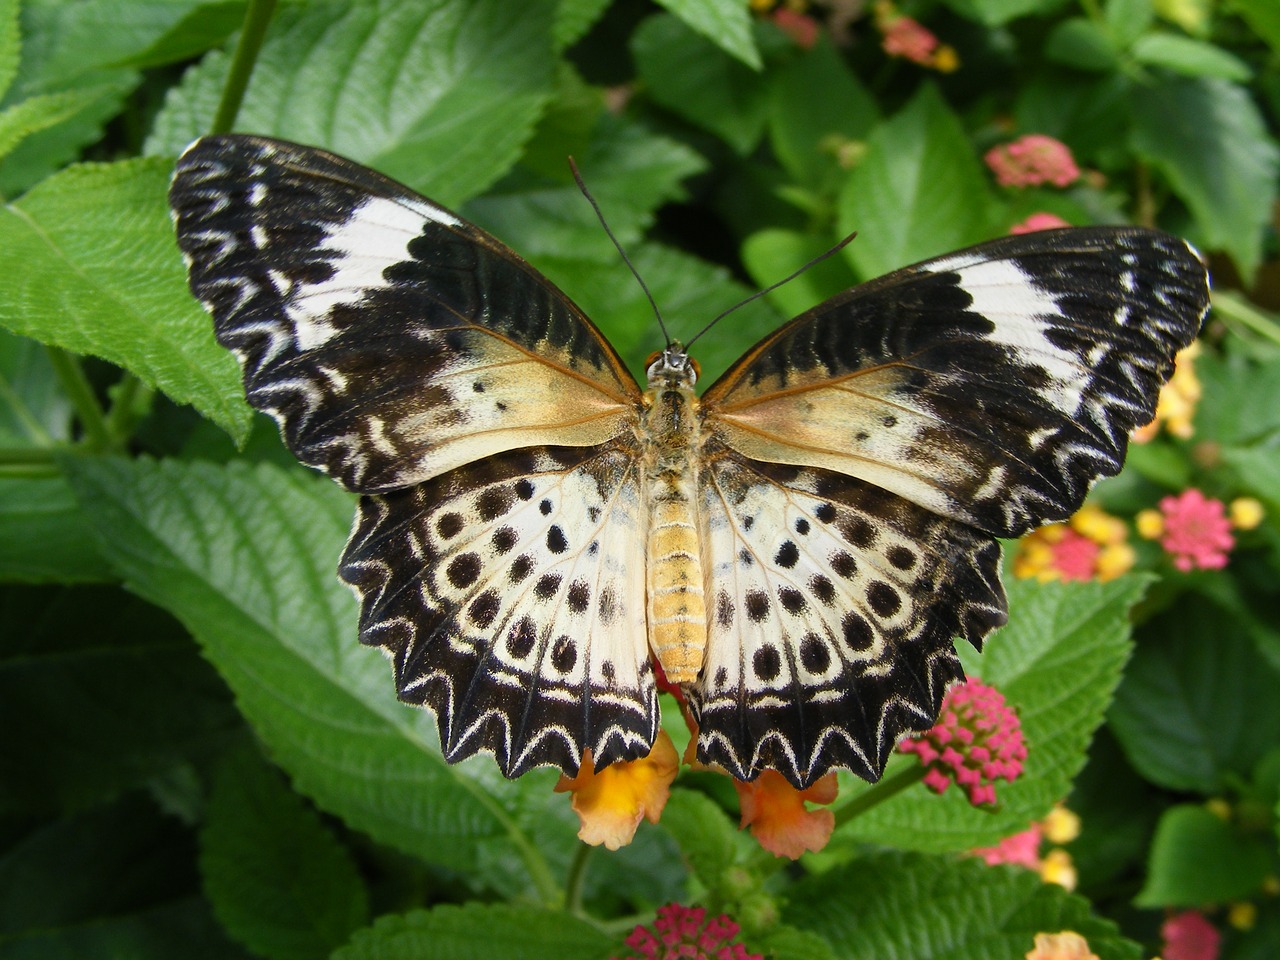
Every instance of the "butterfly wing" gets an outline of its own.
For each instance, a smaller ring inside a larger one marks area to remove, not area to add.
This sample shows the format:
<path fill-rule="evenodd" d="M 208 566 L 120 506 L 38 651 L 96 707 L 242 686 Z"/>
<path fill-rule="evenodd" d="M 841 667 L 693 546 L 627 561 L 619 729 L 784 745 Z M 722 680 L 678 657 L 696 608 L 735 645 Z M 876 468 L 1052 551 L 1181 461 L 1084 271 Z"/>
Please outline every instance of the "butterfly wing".
<path fill-rule="evenodd" d="M 1078 508 L 1093 481 L 1120 471 L 1131 429 L 1150 421 L 1176 351 L 1192 342 L 1209 304 L 1205 266 L 1184 241 L 1155 231 L 1121 226 L 1039 232 L 1009 237 L 903 269 L 839 295 L 791 322 L 753 348 L 705 393 L 708 423 L 726 444 L 749 459 L 820 467 L 862 479 L 936 512 L 1002 537 L 1017 536 L 1044 522 L 1063 519 Z"/>
<path fill-rule="evenodd" d="M 361 598 L 360 639 L 391 654 L 400 698 L 433 709 L 449 761 L 490 750 L 509 777 L 548 763 L 574 774 L 589 747 L 595 766 L 648 753 L 657 728 L 656 694 L 646 641 L 638 451 L 632 425 L 638 421 L 639 389 L 612 349 L 576 306 L 512 251 L 471 224 L 371 170 L 320 150 L 257 137 L 227 136 L 198 140 L 179 161 L 170 197 L 193 292 L 212 313 L 217 339 L 240 358 L 249 402 L 275 416 L 294 455 L 364 495 L 338 572 Z"/>
<path fill-rule="evenodd" d="M 391 655 L 400 699 L 431 706 L 437 717 L 445 757 L 454 762 L 481 750 L 492 751 L 507 777 L 547 763 L 575 773 L 588 747 L 595 767 L 647 754 L 657 731 L 658 713 L 653 673 L 645 640 L 644 568 L 637 551 L 644 537 L 636 457 L 625 445 L 603 445 L 591 448 L 540 448 L 509 452 L 405 490 L 362 497 L 354 531 L 340 563 L 340 575 L 361 596 L 361 642 L 382 647 Z"/>
<path fill-rule="evenodd" d="M 350 489 L 368 493 L 407 486 L 502 451 L 545 444 L 588 446 L 606 442 L 633 423 L 640 390 L 611 347 L 575 305 L 515 253 L 484 232 L 394 181 L 325 151 L 264 138 L 237 135 L 208 137 L 193 143 L 178 163 L 170 193 L 179 244 L 188 261 L 190 288 L 214 316 L 216 338 L 241 360 L 248 401 L 277 418 L 288 446 L 302 462 L 326 471 Z"/>
<path fill-rule="evenodd" d="M 700 717 L 699 756 L 746 778 L 773 767 L 801 787 L 835 766 L 875 779 L 900 735 L 933 725 L 947 684 L 963 676 L 951 639 L 962 635 L 976 646 L 1007 618 L 996 539 L 1074 513 L 1094 480 L 1120 470 L 1130 429 L 1149 421 L 1176 351 L 1195 339 L 1208 305 L 1205 267 L 1183 240 L 1132 228 L 1088 228 L 1011 237 L 910 267 L 850 290 L 792 321 L 751 350 L 703 396 L 709 456 L 703 471 L 707 566 L 714 593 L 704 669 L 688 694 Z"/>
<path fill-rule="evenodd" d="M 932 726 L 949 683 L 964 676 L 952 644 L 958 634 L 979 646 L 986 633 L 1005 622 L 1005 598 L 999 577 L 999 547 L 991 537 L 866 482 L 829 471 L 749 461 L 724 447 L 710 456 L 702 476 L 706 523 L 705 560 L 714 589 L 703 672 L 688 693 L 699 719 L 699 759 L 721 764 L 740 779 L 752 779 L 761 769 L 775 768 L 801 789 L 832 767 L 845 767 L 868 779 L 876 780 L 901 733 Z"/>

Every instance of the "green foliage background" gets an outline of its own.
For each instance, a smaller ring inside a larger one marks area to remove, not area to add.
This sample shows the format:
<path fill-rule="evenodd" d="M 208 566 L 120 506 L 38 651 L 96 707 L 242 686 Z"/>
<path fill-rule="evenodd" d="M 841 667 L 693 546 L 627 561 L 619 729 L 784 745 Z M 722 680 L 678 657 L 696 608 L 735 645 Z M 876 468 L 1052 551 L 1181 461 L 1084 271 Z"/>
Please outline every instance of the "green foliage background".
<path fill-rule="evenodd" d="M 664 901 L 699 902 L 735 915 L 750 946 L 776 958 L 1023 958 L 1036 931 L 1078 930 L 1104 960 L 1152 955 L 1168 911 L 1201 907 L 1223 929 L 1228 960 L 1280 956 L 1277 825 L 1280 790 L 1280 358 L 1280 262 L 1274 228 L 1280 164 L 1280 7 L 1268 0 L 928 0 L 901 5 L 959 54 L 947 74 L 884 55 L 868 4 L 808 4 L 820 37 L 807 48 L 742 0 L 301 0 L 278 4 L 256 57 L 243 58 L 267 5 L 225 0 L 0 0 L 0 618 L 0 957 L 599 958 L 623 952 L 622 937 Z M 832 843 L 786 871 L 736 827 L 735 801 L 720 777 L 684 774 L 659 826 L 644 825 L 630 847 L 585 858 L 567 802 L 546 769 L 509 783 L 488 760 L 443 764 L 430 715 L 397 704 L 383 657 L 356 644 L 354 601 L 333 574 L 354 506 L 348 494 L 292 463 L 271 426 L 244 404 L 236 365 L 187 291 L 164 197 L 175 156 L 224 119 L 248 77 L 234 128 L 321 145 L 372 166 L 459 210 L 512 245 L 579 302 L 634 365 L 660 342 L 650 309 L 574 185 L 564 158 L 572 154 L 678 337 L 857 230 L 860 238 L 792 283 L 735 313 L 698 345 L 705 376 L 713 377 L 770 327 L 858 280 L 992 236 L 1040 210 L 1079 224 L 1131 220 L 1183 233 L 1212 258 L 1216 307 L 1197 369 L 1205 388 L 1193 439 L 1135 447 L 1127 472 L 1099 489 L 1104 505 L 1125 516 L 1185 487 L 1262 500 L 1268 519 L 1241 539 L 1226 571 L 1177 574 L 1150 548 L 1139 573 L 1105 585 L 1009 583 L 1012 622 L 966 665 L 1017 704 L 1031 749 L 1027 771 L 991 814 L 916 786 L 886 800 L 844 777 Z M 1021 830 L 1064 797 L 1082 817 L 1078 894 L 959 854 Z M 1088 174 L 1069 189 L 1002 190 L 980 161 L 986 149 L 1028 132 L 1061 138 Z M 1228 925 L 1226 907 L 1245 902 L 1257 911 L 1247 930 Z"/>

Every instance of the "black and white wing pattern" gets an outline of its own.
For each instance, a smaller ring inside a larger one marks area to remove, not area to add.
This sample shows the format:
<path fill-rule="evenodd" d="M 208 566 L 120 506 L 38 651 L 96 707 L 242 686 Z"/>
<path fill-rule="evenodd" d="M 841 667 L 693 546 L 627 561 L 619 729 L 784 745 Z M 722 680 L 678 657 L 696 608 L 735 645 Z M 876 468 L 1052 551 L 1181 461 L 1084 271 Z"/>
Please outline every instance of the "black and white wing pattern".
<path fill-rule="evenodd" d="M 714 591 L 704 668 L 689 697 L 700 718 L 699 753 L 745 778 L 772 767 L 801 787 L 835 766 L 876 779 L 898 738 L 933 725 L 947 685 L 963 676 L 951 639 L 962 635 L 975 646 L 1006 619 L 997 540 L 1073 514 L 1097 479 L 1120 471 L 1131 429 L 1149 422 L 1176 353 L 1198 334 L 1209 303 L 1205 265 L 1184 241 L 1152 230 L 1100 227 L 1050 231 L 1006 238 L 903 269 L 848 291 L 802 315 L 754 347 L 702 396 L 711 453 L 703 470 L 707 568 Z"/>
<path fill-rule="evenodd" d="M 219 136 L 195 142 L 180 159 L 169 195 L 193 293 L 212 312 L 217 339 L 241 360 L 247 400 L 276 418 L 293 454 L 364 496 L 339 572 L 361 599 L 360 639 L 392 656 L 399 697 L 434 710 L 448 760 L 489 750 L 509 777 L 547 763 L 575 773 L 588 748 L 596 766 L 647 754 L 657 731 L 657 701 L 645 630 L 644 572 L 635 429 L 642 394 L 614 351 L 574 304 L 507 247 L 445 209 L 368 169 L 320 150 L 260 137 Z"/>

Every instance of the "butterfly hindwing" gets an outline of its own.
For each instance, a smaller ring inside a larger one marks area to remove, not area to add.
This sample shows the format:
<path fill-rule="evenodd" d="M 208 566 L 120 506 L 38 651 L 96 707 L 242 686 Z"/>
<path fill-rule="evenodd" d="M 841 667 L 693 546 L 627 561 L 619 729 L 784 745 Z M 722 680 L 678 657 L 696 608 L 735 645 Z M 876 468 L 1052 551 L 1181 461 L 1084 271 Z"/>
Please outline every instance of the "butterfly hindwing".
<path fill-rule="evenodd" d="M 1079 507 L 1092 482 L 1121 469 L 1130 430 L 1151 420 L 1160 387 L 1170 374 L 1175 352 L 1195 339 L 1208 306 L 1207 278 L 1202 262 L 1183 240 L 1140 228 L 1100 227 L 1035 233 L 1005 238 L 895 272 L 846 292 L 804 314 L 757 345 L 704 394 L 709 422 L 721 440 L 749 458 L 821 467 L 864 479 L 932 510 L 1000 536 L 1014 537 L 1043 522 L 1063 519 Z"/>
<path fill-rule="evenodd" d="M 265 138 L 230 136 L 199 139 L 179 160 L 170 195 L 180 246 L 188 259 L 191 290 L 213 314 L 217 339 L 241 359 L 248 401 L 277 418 L 290 449 L 306 464 L 323 469 L 351 489 L 367 493 L 405 486 L 505 450 L 539 444 L 595 445 L 618 435 L 633 418 L 639 390 L 611 347 L 574 304 L 517 255 L 476 227 L 389 179 L 324 151 Z"/>
<path fill-rule="evenodd" d="M 690 696 L 700 720 L 699 759 L 720 764 L 741 779 L 751 779 L 764 768 L 776 769 L 800 788 L 833 767 L 845 767 L 869 779 L 876 779 L 900 735 L 932 726 L 947 685 L 963 676 L 952 642 L 959 635 L 979 646 L 986 633 L 1005 622 L 1006 602 L 999 578 L 999 547 L 991 537 L 864 482 L 827 471 L 748 461 L 724 449 L 710 456 L 703 475 L 706 536 L 704 561 L 713 587 L 707 651 L 703 671 Z"/>
<path fill-rule="evenodd" d="M 406 490 L 362 497 L 356 526 L 340 564 L 340 575 L 361 597 L 360 637 L 363 643 L 383 647 L 392 657 L 400 699 L 430 706 L 437 716 L 445 757 L 454 762 L 481 750 L 492 751 L 507 776 L 517 776 L 533 766 L 551 764 L 575 773 L 587 747 L 595 766 L 646 755 L 657 731 L 657 701 L 645 630 L 644 570 L 636 555 L 644 518 L 633 451 L 608 446 L 597 448 L 543 448 L 507 453 Z"/>

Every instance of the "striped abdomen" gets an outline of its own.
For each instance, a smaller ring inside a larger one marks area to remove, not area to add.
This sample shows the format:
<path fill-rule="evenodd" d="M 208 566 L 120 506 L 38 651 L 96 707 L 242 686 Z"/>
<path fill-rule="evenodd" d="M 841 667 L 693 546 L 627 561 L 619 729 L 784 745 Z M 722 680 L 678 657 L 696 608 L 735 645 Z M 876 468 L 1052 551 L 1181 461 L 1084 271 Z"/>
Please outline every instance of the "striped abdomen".
<path fill-rule="evenodd" d="M 655 390 L 644 420 L 645 461 L 650 513 L 646 551 L 649 642 L 669 682 L 692 683 L 701 669 L 707 634 L 707 620 L 696 497 L 697 400 L 690 389 Z"/>

